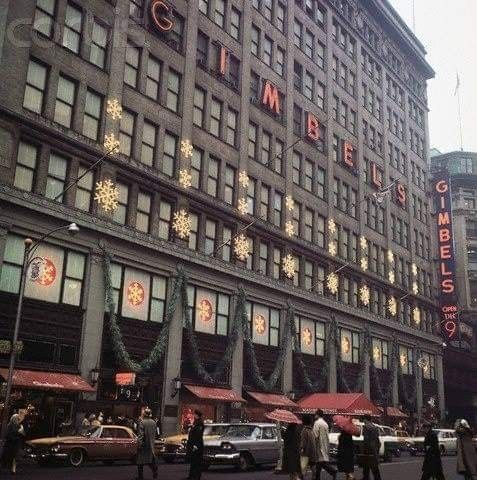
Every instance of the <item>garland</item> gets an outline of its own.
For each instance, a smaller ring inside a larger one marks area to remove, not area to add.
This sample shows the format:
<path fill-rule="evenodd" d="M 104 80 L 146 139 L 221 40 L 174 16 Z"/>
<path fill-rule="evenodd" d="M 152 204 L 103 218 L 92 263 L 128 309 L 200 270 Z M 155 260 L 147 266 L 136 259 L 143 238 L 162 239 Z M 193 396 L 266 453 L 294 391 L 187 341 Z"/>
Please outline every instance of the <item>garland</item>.
<path fill-rule="evenodd" d="M 150 370 L 157 365 L 164 354 L 168 343 L 169 329 L 179 298 L 181 289 L 185 284 L 185 275 L 182 269 L 178 268 L 173 284 L 170 301 L 167 307 L 163 324 L 154 346 L 147 358 L 139 362 L 132 359 L 126 349 L 115 311 L 115 305 L 113 297 L 113 289 L 111 279 L 111 255 L 101 247 L 103 251 L 103 275 L 105 287 L 105 298 L 106 310 L 109 316 L 109 331 L 114 353 L 119 364 L 130 371 L 138 373 Z"/>

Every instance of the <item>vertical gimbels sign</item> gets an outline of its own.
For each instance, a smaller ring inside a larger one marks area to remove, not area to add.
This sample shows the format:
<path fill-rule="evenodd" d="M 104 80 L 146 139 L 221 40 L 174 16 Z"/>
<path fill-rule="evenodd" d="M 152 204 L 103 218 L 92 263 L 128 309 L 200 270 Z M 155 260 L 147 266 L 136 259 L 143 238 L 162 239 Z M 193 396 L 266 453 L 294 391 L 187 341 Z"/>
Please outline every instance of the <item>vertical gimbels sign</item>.
<path fill-rule="evenodd" d="M 452 210 L 451 187 L 449 177 L 447 173 L 444 172 L 435 174 L 433 184 L 433 188 L 436 205 L 436 215 L 438 246 L 439 274 L 439 288 L 441 323 L 441 330 L 444 337 L 448 340 L 454 340 L 458 334 L 458 307 L 456 299 L 455 258 L 452 218 Z"/>

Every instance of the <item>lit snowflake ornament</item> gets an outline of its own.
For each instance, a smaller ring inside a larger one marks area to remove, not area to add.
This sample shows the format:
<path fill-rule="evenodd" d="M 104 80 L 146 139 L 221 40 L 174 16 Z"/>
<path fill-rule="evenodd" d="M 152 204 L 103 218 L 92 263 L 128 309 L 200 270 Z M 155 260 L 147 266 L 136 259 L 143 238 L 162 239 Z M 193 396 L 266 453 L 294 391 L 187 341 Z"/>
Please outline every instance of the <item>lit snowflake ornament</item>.
<path fill-rule="evenodd" d="M 366 306 L 369 306 L 370 300 L 370 290 L 368 286 L 367 285 L 363 285 L 359 290 L 360 298 L 361 303 Z"/>
<path fill-rule="evenodd" d="M 328 249 L 329 254 L 333 256 L 336 256 L 337 254 L 337 246 L 336 242 L 332 241 L 333 242 L 329 242 Z"/>
<path fill-rule="evenodd" d="M 334 295 L 338 292 L 339 283 L 339 279 L 338 275 L 334 272 L 331 272 L 327 277 L 327 282 L 326 284 L 329 291 Z"/>
<path fill-rule="evenodd" d="M 185 189 L 189 188 L 192 184 L 192 176 L 187 169 L 183 169 L 179 171 L 179 184 Z"/>
<path fill-rule="evenodd" d="M 415 280 L 412 284 L 412 291 L 414 295 L 418 295 L 419 293 L 419 289 L 418 284 Z"/>
<path fill-rule="evenodd" d="M 413 276 L 417 276 L 418 272 L 417 265 L 414 263 L 412 263 L 411 267 Z"/>
<path fill-rule="evenodd" d="M 417 363 L 420 368 L 425 372 L 429 369 L 429 362 L 427 358 L 423 357 L 422 357 L 420 358 L 419 358 Z"/>
<path fill-rule="evenodd" d="M 106 111 L 108 115 L 113 119 L 111 120 L 117 120 L 122 118 L 122 107 L 119 101 L 115 98 L 111 99 L 108 99 L 107 103 L 107 107 Z"/>
<path fill-rule="evenodd" d="M 193 146 L 188 139 L 181 141 L 181 152 L 185 158 L 189 158 L 192 157 L 194 148 L 193 147 Z"/>
<path fill-rule="evenodd" d="M 414 307 L 413 310 L 413 319 L 416 326 L 419 326 L 421 322 L 421 313 L 419 308 L 418 307 Z"/>
<path fill-rule="evenodd" d="M 389 249 L 387 252 L 387 254 L 388 262 L 392 264 L 393 262 L 394 264 L 394 255 L 393 251 Z"/>
<path fill-rule="evenodd" d="M 248 240 L 244 234 L 243 233 L 241 234 L 235 238 L 234 243 L 234 252 L 238 259 L 242 261 L 246 261 L 250 254 L 250 245 Z"/>
<path fill-rule="evenodd" d="M 282 263 L 282 270 L 286 276 L 287 278 L 291 278 L 294 276 L 295 272 L 295 261 L 294 257 L 290 254 L 288 254 L 283 258 Z"/>
<path fill-rule="evenodd" d="M 332 234 L 336 233 L 336 224 L 333 218 L 330 218 L 328 221 L 328 231 L 331 235 Z"/>
<path fill-rule="evenodd" d="M 119 189 L 110 179 L 105 180 L 96 183 L 95 195 L 94 199 L 106 212 L 115 211 L 117 208 L 120 194 Z"/>
<path fill-rule="evenodd" d="M 240 214 L 242 215 L 246 215 L 248 211 L 248 203 L 246 198 L 243 197 L 238 199 L 238 204 L 237 208 Z"/>
<path fill-rule="evenodd" d="M 244 170 L 239 173 L 239 183 L 244 189 L 248 188 L 249 182 L 249 177 L 246 171 Z"/>
<path fill-rule="evenodd" d="M 109 134 L 106 134 L 104 138 L 104 147 L 108 155 L 115 154 L 119 153 L 120 149 L 120 142 L 118 138 L 117 140 L 113 132 Z"/>
<path fill-rule="evenodd" d="M 397 302 L 394 296 L 391 296 L 388 300 L 388 305 L 387 303 L 388 311 L 392 316 L 396 316 L 397 312 Z"/>
<path fill-rule="evenodd" d="M 395 274 L 393 270 L 390 270 L 388 273 L 388 278 L 389 282 L 394 283 L 395 281 Z"/>
<path fill-rule="evenodd" d="M 285 231 L 288 236 L 291 237 L 295 235 L 295 229 L 293 224 L 292 221 L 286 221 L 285 224 Z"/>
<path fill-rule="evenodd" d="M 287 195 L 285 199 L 285 203 L 286 207 L 289 211 L 292 211 L 294 208 L 295 204 L 293 199 L 291 196 Z"/>
<path fill-rule="evenodd" d="M 187 211 L 182 209 L 174 213 L 172 227 L 174 231 L 175 231 L 179 238 L 184 239 L 189 238 L 190 232 L 192 226 L 192 222 L 190 217 Z"/>
<path fill-rule="evenodd" d="M 362 257 L 360 260 L 360 264 L 361 268 L 363 271 L 367 271 L 368 267 L 368 259 L 366 257 Z"/>
<path fill-rule="evenodd" d="M 362 250 L 366 250 L 367 248 L 368 243 L 366 238 L 363 236 L 361 236 L 360 239 L 360 245 Z"/>

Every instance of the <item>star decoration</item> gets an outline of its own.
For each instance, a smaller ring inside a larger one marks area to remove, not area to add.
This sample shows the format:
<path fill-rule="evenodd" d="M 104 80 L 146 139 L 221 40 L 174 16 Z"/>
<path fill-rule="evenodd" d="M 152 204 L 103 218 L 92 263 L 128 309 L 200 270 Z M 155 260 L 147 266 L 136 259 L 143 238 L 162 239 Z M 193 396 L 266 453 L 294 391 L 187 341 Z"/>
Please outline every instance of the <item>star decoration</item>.
<path fill-rule="evenodd" d="M 362 257 L 360 260 L 360 265 L 362 270 L 366 271 L 368 268 L 368 261 L 366 257 Z"/>
<path fill-rule="evenodd" d="M 241 234 L 235 238 L 234 243 L 234 252 L 237 257 L 238 258 L 243 261 L 247 260 L 247 259 L 250 254 L 250 245 L 248 240 L 244 234 L 243 233 Z"/>
<path fill-rule="evenodd" d="M 363 236 L 361 236 L 360 239 L 360 245 L 362 250 L 366 250 L 367 248 L 368 243 L 366 238 Z"/>
<path fill-rule="evenodd" d="M 336 256 L 337 254 L 337 247 L 336 242 L 332 241 L 333 242 L 329 242 L 328 249 L 329 254 L 333 256 Z"/>
<path fill-rule="evenodd" d="M 257 334 L 262 335 L 265 333 L 266 329 L 266 321 L 263 315 L 259 314 L 257 314 L 254 318 L 254 324 L 255 330 Z"/>
<path fill-rule="evenodd" d="M 417 265 L 414 263 L 412 263 L 411 267 L 413 276 L 417 276 L 418 272 Z"/>
<path fill-rule="evenodd" d="M 135 281 L 128 286 L 127 292 L 127 296 L 128 302 L 131 306 L 138 306 L 142 304 L 144 300 L 145 294 L 143 286 L 139 283 Z"/>
<path fill-rule="evenodd" d="M 192 176 L 187 169 L 183 169 L 179 171 L 179 182 L 181 186 L 185 189 L 189 188 L 192 184 Z"/>
<path fill-rule="evenodd" d="M 295 229 L 293 224 L 292 221 L 286 221 L 285 224 L 285 231 L 288 236 L 291 237 L 294 235 L 295 235 Z"/>
<path fill-rule="evenodd" d="M 115 98 L 111 99 L 108 99 L 107 103 L 107 107 L 106 111 L 108 115 L 113 119 L 111 120 L 117 120 L 122 118 L 122 107 L 119 101 Z"/>
<path fill-rule="evenodd" d="M 193 146 L 188 139 L 181 141 L 181 152 L 185 158 L 189 158 L 192 157 L 194 148 L 193 147 Z"/>
<path fill-rule="evenodd" d="M 332 234 L 336 233 L 336 224 L 333 218 L 329 218 L 328 221 L 328 230 L 330 234 Z"/>
<path fill-rule="evenodd" d="M 247 172 L 244 170 L 239 173 L 239 184 L 245 189 L 248 187 L 249 183 L 249 178 Z"/>
<path fill-rule="evenodd" d="M 94 199 L 106 212 L 115 211 L 117 207 L 120 194 L 119 189 L 110 179 L 105 180 L 96 183 L 95 195 Z"/>
<path fill-rule="evenodd" d="M 189 238 L 190 232 L 192 226 L 192 222 L 188 212 L 182 209 L 174 213 L 172 227 L 174 231 L 175 231 L 179 238 L 184 239 Z"/>
<path fill-rule="evenodd" d="M 303 331 L 302 336 L 303 343 L 307 346 L 310 346 L 312 342 L 312 333 L 310 329 L 309 328 L 305 328 Z"/>
<path fill-rule="evenodd" d="M 367 285 L 363 285 L 360 289 L 359 291 L 360 299 L 361 303 L 366 306 L 369 306 L 370 300 L 370 290 L 368 286 Z"/>
<path fill-rule="evenodd" d="M 393 270 L 390 270 L 388 273 L 388 278 L 389 282 L 394 283 L 395 281 L 395 274 Z"/>
<path fill-rule="evenodd" d="M 388 262 L 392 264 L 393 262 L 394 264 L 394 255 L 393 251 L 389 249 L 387 252 L 387 254 Z"/>
<path fill-rule="evenodd" d="M 414 281 L 412 285 L 412 290 L 413 294 L 417 295 L 418 293 L 419 295 L 419 290 L 418 285 L 416 281 Z"/>
<path fill-rule="evenodd" d="M 421 313 L 419 308 L 418 307 L 414 307 L 413 310 L 413 319 L 417 327 L 418 326 L 419 326 L 421 322 Z"/>
<path fill-rule="evenodd" d="M 106 134 L 104 138 L 104 147 L 109 155 L 111 154 L 115 154 L 119 153 L 120 149 L 120 141 L 115 137 L 114 133 L 109 133 L 111 134 Z"/>
<path fill-rule="evenodd" d="M 388 299 L 388 303 L 387 305 L 389 313 L 393 316 L 396 316 L 397 312 L 397 302 L 394 296 L 392 296 Z"/>
<path fill-rule="evenodd" d="M 248 210 L 248 203 L 246 198 L 244 197 L 238 199 L 238 204 L 237 208 L 240 214 L 245 215 L 247 214 Z"/>
<path fill-rule="evenodd" d="M 379 346 L 375 346 L 373 349 L 373 358 L 375 361 L 379 361 L 381 358 L 381 350 Z"/>
<path fill-rule="evenodd" d="M 339 280 L 338 276 L 336 273 L 332 272 L 327 276 L 327 284 L 326 284 L 329 291 L 334 295 L 338 292 Z"/>
<path fill-rule="evenodd" d="M 294 257 L 290 254 L 288 254 L 283 258 L 282 263 L 282 269 L 285 274 L 288 278 L 292 278 L 294 276 L 295 272 L 295 261 Z"/>
<path fill-rule="evenodd" d="M 295 204 L 293 199 L 291 196 L 287 195 L 285 198 L 285 202 L 286 208 L 290 211 L 291 211 L 295 208 L 294 207 Z"/>

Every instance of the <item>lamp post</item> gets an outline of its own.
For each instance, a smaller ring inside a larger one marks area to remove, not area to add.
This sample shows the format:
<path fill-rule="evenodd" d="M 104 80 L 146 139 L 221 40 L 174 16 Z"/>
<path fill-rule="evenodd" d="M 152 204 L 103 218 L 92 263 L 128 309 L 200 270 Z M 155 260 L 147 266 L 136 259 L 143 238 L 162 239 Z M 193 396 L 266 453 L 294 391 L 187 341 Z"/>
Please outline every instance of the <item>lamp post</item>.
<path fill-rule="evenodd" d="M 0 438 L 3 442 L 5 438 L 11 393 L 16 353 L 15 347 L 17 343 L 19 333 L 25 288 L 26 280 L 26 274 L 33 258 L 34 253 L 42 242 L 56 232 L 62 230 L 67 230 L 70 235 L 74 235 L 79 232 L 79 227 L 74 223 L 59 227 L 48 232 L 35 242 L 31 238 L 26 238 L 24 242 L 25 246 L 24 256 L 20 279 L 20 284 L 14 329 L 13 338 L 11 345 L 8 374 L 3 412 Z"/>

